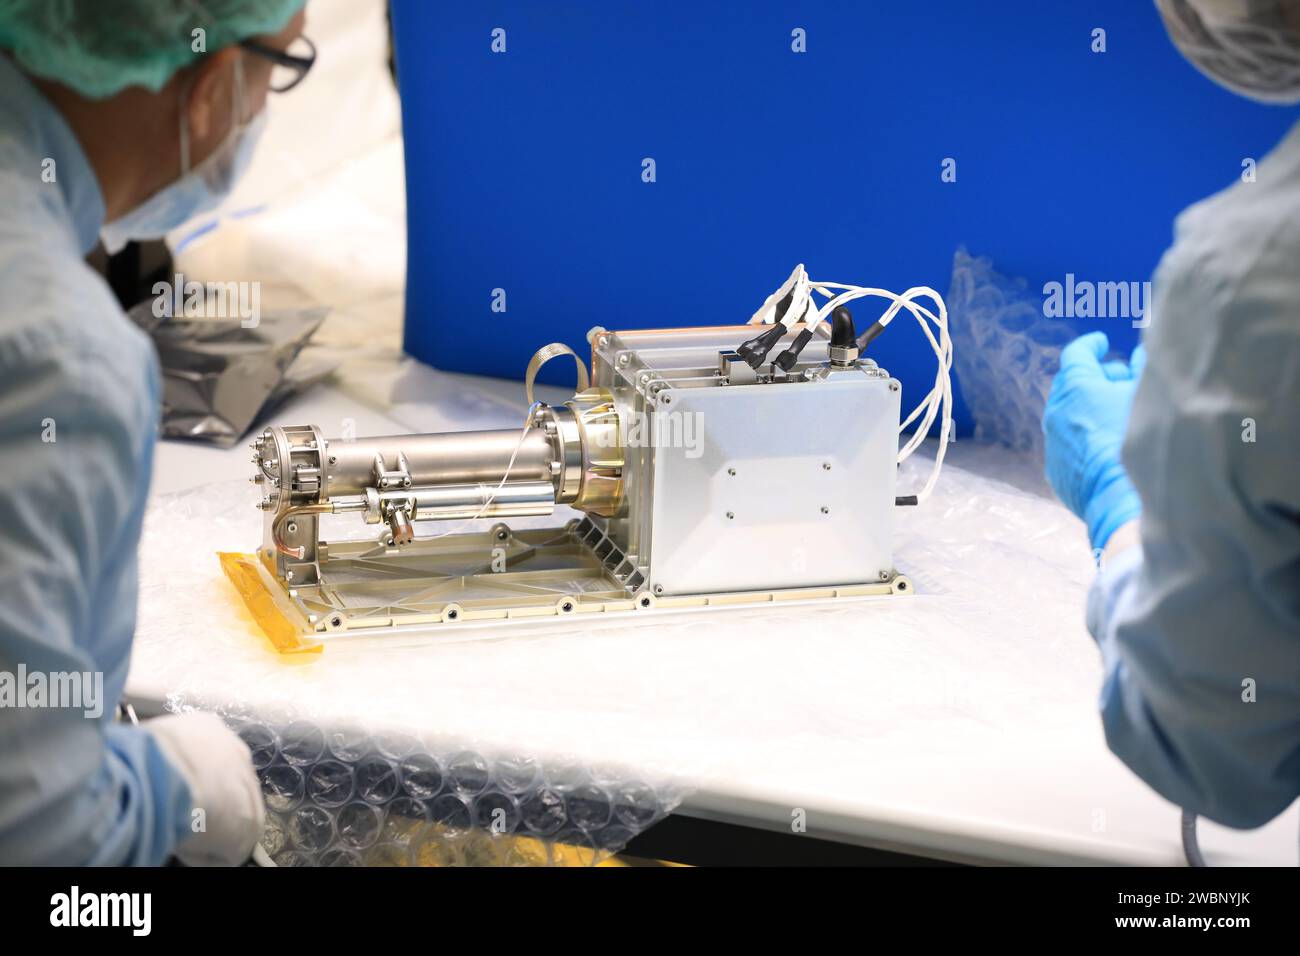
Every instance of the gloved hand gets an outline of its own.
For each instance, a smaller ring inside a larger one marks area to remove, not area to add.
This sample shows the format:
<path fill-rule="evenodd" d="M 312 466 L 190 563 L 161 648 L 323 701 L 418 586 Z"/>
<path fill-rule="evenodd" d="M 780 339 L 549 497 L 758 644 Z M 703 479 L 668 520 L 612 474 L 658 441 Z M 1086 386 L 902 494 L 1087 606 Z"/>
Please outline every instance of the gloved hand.
<path fill-rule="evenodd" d="M 1130 364 L 1121 361 L 1101 362 L 1110 347 L 1106 334 L 1094 331 L 1077 339 L 1062 349 L 1059 371 L 1053 383 L 1044 414 L 1046 474 L 1053 489 L 1070 510 L 1084 520 L 1094 549 L 1104 548 L 1113 531 L 1140 514 L 1141 503 L 1120 461 L 1120 452 L 1137 384 L 1146 360 L 1144 347 L 1135 348 Z"/>
<path fill-rule="evenodd" d="M 215 715 L 201 711 L 157 718 L 142 725 L 155 738 L 167 759 L 175 766 L 188 785 L 194 810 L 203 810 L 203 832 L 193 832 L 193 815 L 187 820 L 189 833 L 178 846 L 175 856 L 190 866 L 234 866 L 246 861 L 262 834 L 265 813 L 261 787 L 254 770 L 250 753 L 244 742 Z"/>

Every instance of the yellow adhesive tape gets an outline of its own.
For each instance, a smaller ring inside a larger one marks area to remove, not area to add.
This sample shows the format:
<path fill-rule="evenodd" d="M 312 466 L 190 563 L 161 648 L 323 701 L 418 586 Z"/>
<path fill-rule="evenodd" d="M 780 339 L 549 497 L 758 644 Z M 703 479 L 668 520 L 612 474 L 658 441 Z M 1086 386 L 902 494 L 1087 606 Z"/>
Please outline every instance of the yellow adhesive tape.
<path fill-rule="evenodd" d="M 239 593 L 247 609 L 277 652 L 286 655 L 317 655 L 324 649 L 321 643 L 305 640 L 277 606 L 268 591 L 260 574 L 255 556 L 243 553 L 219 552 L 218 554 L 224 573 Z"/>

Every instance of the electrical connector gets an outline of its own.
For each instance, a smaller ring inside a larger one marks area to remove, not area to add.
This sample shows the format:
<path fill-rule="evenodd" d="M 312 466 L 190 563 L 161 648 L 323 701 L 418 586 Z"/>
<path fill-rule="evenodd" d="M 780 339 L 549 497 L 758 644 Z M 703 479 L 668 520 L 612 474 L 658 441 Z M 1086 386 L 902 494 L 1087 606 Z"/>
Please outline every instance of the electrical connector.
<path fill-rule="evenodd" d="M 860 352 L 865 351 L 867 345 L 877 337 L 884 331 L 885 327 L 879 320 L 871 325 L 867 331 L 857 338 L 857 345 Z"/>
<path fill-rule="evenodd" d="M 832 332 L 829 347 L 829 357 L 832 366 L 841 367 L 851 366 L 857 359 L 859 352 L 857 344 L 855 328 L 851 312 L 847 307 L 840 305 L 832 311 Z"/>
<path fill-rule="evenodd" d="M 741 344 L 736 350 L 738 355 L 752 368 L 756 370 L 762 366 L 767 355 L 786 333 L 789 329 L 783 324 L 778 322 L 759 335 Z"/>
<path fill-rule="evenodd" d="M 797 363 L 799 354 L 813 336 L 811 329 L 807 327 L 800 331 L 791 345 L 774 360 L 773 366 L 788 374 Z"/>

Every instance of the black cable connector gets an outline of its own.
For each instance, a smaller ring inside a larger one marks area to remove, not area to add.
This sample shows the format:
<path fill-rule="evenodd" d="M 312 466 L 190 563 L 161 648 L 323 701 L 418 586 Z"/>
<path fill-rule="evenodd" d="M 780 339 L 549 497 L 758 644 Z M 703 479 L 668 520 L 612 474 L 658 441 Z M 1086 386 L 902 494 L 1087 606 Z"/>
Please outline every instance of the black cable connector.
<path fill-rule="evenodd" d="M 867 345 L 882 333 L 886 327 L 877 321 L 864 333 L 857 339 L 857 345 L 860 352 L 865 351 Z"/>
<path fill-rule="evenodd" d="M 896 496 L 895 505 L 898 506 L 917 506 L 919 503 L 917 495 L 908 495 L 906 496 Z"/>
<path fill-rule="evenodd" d="M 840 306 L 832 311 L 832 330 L 830 344 L 831 348 L 853 348 L 856 344 L 856 334 L 852 314 L 846 306 Z"/>
<path fill-rule="evenodd" d="M 781 321 L 791 306 L 793 298 L 793 289 L 777 303 L 775 310 L 775 325 L 759 335 L 741 344 L 736 350 L 738 355 L 753 369 L 757 371 L 762 365 L 770 351 L 784 335 L 787 329 Z"/>
<path fill-rule="evenodd" d="M 788 374 L 797 362 L 800 353 L 813 336 L 811 329 L 804 328 L 796 337 L 793 343 L 774 360 L 773 366 Z"/>
<path fill-rule="evenodd" d="M 785 326 L 779 323 L 759 335 L 741 344 L 737 349 L 737 353 L 752 369 L 757 370 L 763 365 L 767 355 L 785 334 L 787 330 Z"/>

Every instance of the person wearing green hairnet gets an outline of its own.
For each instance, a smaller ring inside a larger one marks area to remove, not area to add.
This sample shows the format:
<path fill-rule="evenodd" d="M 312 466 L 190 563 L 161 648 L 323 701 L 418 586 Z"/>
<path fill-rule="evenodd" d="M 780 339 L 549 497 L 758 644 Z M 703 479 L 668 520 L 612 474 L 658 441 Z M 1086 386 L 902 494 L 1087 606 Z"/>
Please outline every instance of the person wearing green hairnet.
<path fill-rule="evenodd" d="M 302 0 L 0 0 L 0 311 L 0 789 L 0 864 L 159 864 L 174 856 L 191 864 L 234 864 L 246 859 L 260 835 L 264 810 L 248 747 L 215 716 L 193 712 L 126 727 L 110 719 L 125 683 L 136 617 L 137 554 L 160 410 L 159 369 L 150 340 L 129 321 L 85 258 L 100 239 L 111 253 L 131 239 L 153 239 L 221 202 L 248 163 L 261 126 L 268 92 L 287 90 L 306 74 L 315 53 L 303 36 Z"/>

